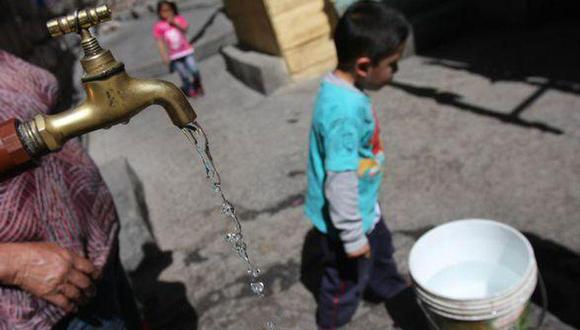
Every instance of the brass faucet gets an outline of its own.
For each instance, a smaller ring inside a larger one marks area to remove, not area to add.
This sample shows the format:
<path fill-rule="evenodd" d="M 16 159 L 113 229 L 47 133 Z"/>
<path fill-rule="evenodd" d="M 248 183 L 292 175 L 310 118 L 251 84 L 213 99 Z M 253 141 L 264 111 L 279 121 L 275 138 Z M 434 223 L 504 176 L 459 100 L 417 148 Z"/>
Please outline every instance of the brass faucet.
<path fill-rule="evenodd" d="M 30 121 L 18 125 L 18 132 L 27 151 L 33 157 L 60 149 L 68 139 L 99 129 L 110 127 L 119 123 L 127 122 L 140 111 L 153 104 L 161 105 L 166 111 L 174 124 L 182 128 L 196 119 L 196 114 L 181 90 L 173 84 L 162 80 L 131 78 L 125 71 L 123 63 L 117 61 L 109 50 L 101 48 L 96 38 L 90 34 L 89 28 L 111 19 L 111 11 L 107 5 L 77 11 L 73 14 L 53 19 L 46 24 L 52 38 L 65 34 L 75 32 L 80 34 L 84 56 L 80 61 L 85 72 L 82 79 L 87 98 L 75 108 L 53 115 L 38 114 Z"/>

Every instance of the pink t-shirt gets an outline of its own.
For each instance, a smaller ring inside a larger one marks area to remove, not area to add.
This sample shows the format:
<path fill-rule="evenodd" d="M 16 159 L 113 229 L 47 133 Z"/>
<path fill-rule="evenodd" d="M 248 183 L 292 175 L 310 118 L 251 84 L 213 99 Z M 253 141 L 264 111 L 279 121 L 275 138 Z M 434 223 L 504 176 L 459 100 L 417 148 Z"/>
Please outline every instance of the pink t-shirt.
<path fill-rule="evenodd" d="M 162 40 L 166 46 L 170 60 L 174 60 L 192 54 L 194 51 L 192 46 L 188 41 L 185 34 L 177 28 L 171 25 L 167 22 L 163 20 L 159 20 L 153 27 L 153 35 L 156 40 Z M 190 25 L 189 24 L 184 17 L 177 15 L 174 19 L 175 23 L 185 28 Z"/>

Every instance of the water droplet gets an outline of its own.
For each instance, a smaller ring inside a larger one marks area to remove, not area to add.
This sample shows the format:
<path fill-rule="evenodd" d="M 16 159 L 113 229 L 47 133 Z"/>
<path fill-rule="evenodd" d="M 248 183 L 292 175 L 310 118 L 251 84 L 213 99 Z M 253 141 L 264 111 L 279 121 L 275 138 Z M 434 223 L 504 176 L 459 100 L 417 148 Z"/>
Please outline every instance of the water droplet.
<path fill-rule="evenodd" d="M 238 236 L 237 236 L 234 241 L 233 241 L 229 243 L 233 244 L 233 248 L 238 255 L 243 259 L 247 261 L 248 257 L 247 259 L 246 245 L 244 241 Z"/>
<path fill-rule="evenodd" d="M 239 235 L 236 233 L 226 233 L 225 238 L 226 241 L 232 244 L 235 244 L 239 239 Z"/>
<path fill-rule="evenodd" d="M 266 326 L 267 330 L 277 330 L 278 328 L 275 322 L 270 320 L 270 321 L 267 322 Z"/>
<path fill-rule="evenodd" d="M 258 268 L 254 268 L 256 267 L 253 268 L 249 270 L 248 271 L 249 276 L 253 279 L 257 279 L 259 276 L 261 272 L 262 271 Z"/>
<path fill-rule="evenodd" d="M 233 216 L 235 211 L 234 207 L 231 204 L 227 203 L 223 203 L 222 206 L 222 211 L 221 209 L 222 214 L 226 215 L 227 216 Z"/>
<path fill-rule="evenodd" d="M 251 282 L 250 284 L 252 292 L 256 295 L 263 295 L 264 285 L 263 283 L 258 281 L 259 282 Z"/>

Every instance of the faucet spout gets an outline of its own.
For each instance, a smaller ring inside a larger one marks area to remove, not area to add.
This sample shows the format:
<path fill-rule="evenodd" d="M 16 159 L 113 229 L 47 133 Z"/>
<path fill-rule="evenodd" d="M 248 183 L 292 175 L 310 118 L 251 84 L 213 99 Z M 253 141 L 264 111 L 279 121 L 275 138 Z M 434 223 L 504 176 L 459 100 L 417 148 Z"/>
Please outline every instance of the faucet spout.
<path fill-rule="evenodd" d="M 28 149 L 34 154 L 41 154 L 51 151 L 59 150 L 68 140 L 86 133 L 103 128 L 108 128 L 114 125 L 127 122 L 134 116 L 144 109 L 154 104 L 162 106 L 176 126 L 182 128 L 196 119 L 196 114 L 182 91 L 172 83 L 151 79 L 137 79 L 129 77 L 124 70 L 103 80 L 99 79 L 89 81 L 84 84 L 87 96 L 85 100 L 75 108 L 55 115 L 38 115 L 30 122 L 22 124 L 21 135 L 33 137 L 27 140 Z"/>
<path fill-rule="evenodd" d="M 180 128 L 184 127 L 188 124 L 194 122 L 196 118 L 196 114 L 189 102 L 181 90 L 173 84 L 165 81 L 152 79 L 142 80 L 134 79 L 139 88 L 135 88 L 143 93 L 144 93 L 143 98 L 147 103 L 160 105 L 167 113 L 173 124 Z M 149 100 L 146 100 L 148 96 Z"/>

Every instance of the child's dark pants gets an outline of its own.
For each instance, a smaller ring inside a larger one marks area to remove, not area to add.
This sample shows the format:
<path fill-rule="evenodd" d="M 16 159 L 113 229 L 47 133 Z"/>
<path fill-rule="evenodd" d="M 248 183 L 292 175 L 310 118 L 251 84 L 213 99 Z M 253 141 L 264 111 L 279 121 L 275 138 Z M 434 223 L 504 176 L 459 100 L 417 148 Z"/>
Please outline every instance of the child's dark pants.
<path fill-rule="evenodd" d="M 383 301 L 393 297 L 407 287 L 406 283 L 397 270 L 395 262 L 392 256 L 393 250 L 391 234 L 382 218 L 368 236 L 371 253 L 371 258 L 362 257 L 353 259 L 347 258 L 341 242 L 319 232 L 316 235 L 320 245 L 324 270 L 322 276 L 319 294 L 318 293 L 317 324 L 322 329 L 334 329 L 344 325 L 350 321 L 356 310 L 365 290 L 376 299 Z"/>

